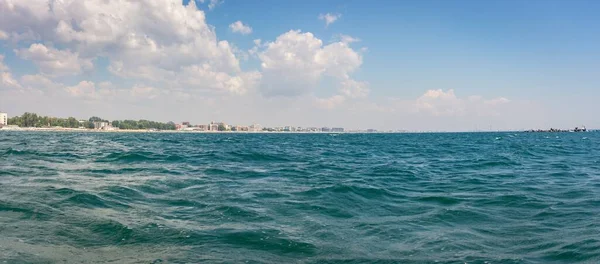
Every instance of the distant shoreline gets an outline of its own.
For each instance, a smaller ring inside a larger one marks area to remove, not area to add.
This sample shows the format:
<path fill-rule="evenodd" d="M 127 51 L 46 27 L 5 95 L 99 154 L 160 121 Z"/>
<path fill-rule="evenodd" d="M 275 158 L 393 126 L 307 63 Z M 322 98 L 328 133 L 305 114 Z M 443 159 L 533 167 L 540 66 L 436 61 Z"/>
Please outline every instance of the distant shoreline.
<path fill-rule="evenodd" d="M 198 131 L 190 130 L 186 131 L 180 130 L 158 130 L 136 129 L 123 129 L 111 130 L 93 129 L 71 128 L 0 128 L 0 132 L 2 131 L 29 132 L 74 132 L 97 133 L 191 133 L 214 134 L 220 134 L 218 133 L 226 134 L 230 133 L 243 134 L 258 134 L 262 133 L 266 134 L 271 133 L 307 134 L 332 134 L 355 133 L 394 133 L 392 132 L 309 132 L 287 131 Z M 410 133 L 408 132 L 394 132 L 397 133 Z"/>
<path fill-rule="evenodd" d="M 198 131 L 166 130 L 128 129 L 109 130 L 74 128 L 9 128 L 5 127 L 0 129 L 0 132 L 63 132 L 72 133 L 76 132 L 91 133 L 169 133 L 218 134 L 424 134 L 447 133 L 532 133 L 536 134 L 540 133 L 544 134 L 549 133 L 574 133 L 571 131 L 537 131 L 533 132 L 527 131 L 376 131 L 372 132 L 362 131 L 326 132 L 313 132 L 291 131 Z M 593 129 L 586 132 L 596 132 L 599 130 L 593 130 Z M 579 134 L 583 132 L 575 132 Z"/>

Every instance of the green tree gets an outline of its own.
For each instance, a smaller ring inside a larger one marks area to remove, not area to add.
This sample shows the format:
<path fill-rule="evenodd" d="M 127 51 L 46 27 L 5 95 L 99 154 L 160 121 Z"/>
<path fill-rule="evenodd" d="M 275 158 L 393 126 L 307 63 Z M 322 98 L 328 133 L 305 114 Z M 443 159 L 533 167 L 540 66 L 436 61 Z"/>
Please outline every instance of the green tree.
<path fill-rule="evenodd" d="M 96 116 L 93 116 L 89 118 L 89 121 L 92 122 L 106 122 L 108 121 Z"/>
<path fill-rule="evenodd" d="M 66 126 L 70 128 L 77 128 L 79 127 L 79 123 L 78 120 L 72 117 L 69 117 L 66 121 Z"/>

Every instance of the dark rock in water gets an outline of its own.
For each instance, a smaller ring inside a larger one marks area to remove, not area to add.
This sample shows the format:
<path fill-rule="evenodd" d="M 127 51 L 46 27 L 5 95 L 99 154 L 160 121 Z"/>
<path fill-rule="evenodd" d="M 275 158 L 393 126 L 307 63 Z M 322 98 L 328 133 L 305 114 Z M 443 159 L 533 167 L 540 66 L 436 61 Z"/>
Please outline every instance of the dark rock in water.
<path fill-rule="evenodd" d="M 527 130 L 523 132 L 587 132 L 587 129 L 584 127 L 581 128 L 577 127 L 575 129 L 571 130 L 566 130 L 551 128 L 547 130 L 540 130 L 542 129 L 534 130 Z"/>

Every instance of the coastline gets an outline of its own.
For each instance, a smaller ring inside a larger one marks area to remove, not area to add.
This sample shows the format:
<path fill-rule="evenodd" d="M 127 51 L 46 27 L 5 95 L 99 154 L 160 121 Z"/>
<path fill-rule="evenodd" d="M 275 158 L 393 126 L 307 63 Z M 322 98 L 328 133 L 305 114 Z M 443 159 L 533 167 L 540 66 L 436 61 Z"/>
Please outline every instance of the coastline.
<path fill-rule="evenodd" d="M 228 134 L 232 133 L 239 134 L 310 134 L 332 134 L 355 133 L 393 133 L 391 132 L 307 132 L 285 131 L 195 131 L 191 130 L 187 131 L 177 130 L 156 130 L 138 129 L 134 130 L 130 129 L 105 130 L 99 129 L 70 128 L 69 128 L 0 128 L 0 132 L 6 131 L 9 132 L 71 132 L 98 133 L 189 133 L 212 134 Z M 406 132 L 396 132 L 399 133 L 408 133 Z"/>
<path fill-rule="evenodd" d="M 530 131 L 376 131 L 372 132 L 362 131 L 326 132 L 309 132 L 287 131 L 218 131 L 170 130 L 159 130 L 137 129 L 123 129 L 107 130 L 97 129 L 75 128 L 11 128 L 6 127 L 0 128 L 0 132 L 58 132 L 75 133 L 79 132 L 84 133 L 178 133 L 209 134 L 418 134 L 425 133 L 429 134 L 442 133 L 519 133 L 534 133 Z M 534 131 L 537 133 L 572 133 L 572 131 Z M 599 130 L 591 129 L 586 132 L 595 132 Z"/>

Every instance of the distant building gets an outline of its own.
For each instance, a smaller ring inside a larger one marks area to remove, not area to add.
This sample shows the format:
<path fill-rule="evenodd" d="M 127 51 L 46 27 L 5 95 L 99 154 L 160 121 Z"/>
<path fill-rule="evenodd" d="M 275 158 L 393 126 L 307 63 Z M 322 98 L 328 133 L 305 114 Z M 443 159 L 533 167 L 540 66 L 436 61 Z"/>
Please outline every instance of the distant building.
<path fill-rule="evenodd" d="M 223 130 L 230 130 L 231 127 L 225 123 L 223 122 L 211 122 L 209 126 L 211 131 L 218 131 L 220 126 L 221 127 L 225 129 Z M 213 126 L 217 128 L 215 129 L 213 129 Z"/>
<path fill-rule="evenodd" d="M 249 127 L 247 126 L 242 126 L 236 125 L 238 126 L 232 126 L 231 129 L 233 131 L 243 132 L 247 132 L 249 131 Z"/>
<path fill-rule="evenodd" d="M 184 121 L 186 122 L 182 122 L 182 125 L 181 123 L 182 127 L 190 127 L 190 122 Z"/>
<path fill-rule="evenodd" d="M 207 130 L 212 131 L 218 131 L 219 129 L 219 123 L 211 122 L 208 126 L 209 129 Z"/>
<path fill-rule="evenodd" d="M 198 131 L 208 131 L 209 129 L 209 125 L 198 125 L 197 128 Z"/>
<path fill-rule="evenodd" d="M 322 129 L 321 127 L 321 132 L 331 132 L 331 129 L 327 127 L 323 127 Z"/>
<path fill-rule="evenodd" d="M 337 132 L 339 133 L 344 132 L 344 128 L 333 128 L 332 127 L 331 132 Z"/>
<path fill-rule="evenodd" d="M 119 130 L 119 128 L 117 127 L 113 127 L 110 123 L 109 125 L 102 127 L 102 130 L 106 130 L 111 131 Z M 150 129 L 148 130 L 152 130 L 156 131 L 158 129 Z"/>
<path fill-rule="evenodd" d="M 260 124 L 252 124 L 251 126 L 250 124 L 248 131 L 251 132 L 258 132 L 262 131 L 262 128 Z"/>
<path fill-rule="evenodd" d="M 93 122 L 94 126 L 94 129 L 107 129 L 111 127 L 112 127 L 109 122 Z"/>
<path fill-rule="evenodd" d="M 8 115 L 9 114 L 5 113 L 0 112 L 0 127 L 7 126 L 8 124 Z"/>

